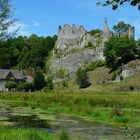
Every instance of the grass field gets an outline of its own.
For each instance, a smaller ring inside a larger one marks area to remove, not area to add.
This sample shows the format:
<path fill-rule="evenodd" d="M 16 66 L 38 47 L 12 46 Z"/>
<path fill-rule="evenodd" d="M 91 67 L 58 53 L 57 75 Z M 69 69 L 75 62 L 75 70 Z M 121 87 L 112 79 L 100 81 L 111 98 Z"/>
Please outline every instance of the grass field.
<path fill-rule="evenodd" d="M 111 92 L 110 93 L 102 91 L 90 91 L 81 90 L 73 92 L 71 91 L 47 92 L 30 93 L 8 92 L 0 92 L 0 100 L 2 104 L 1 107 L 4 106 L 8 110 L 12 109 L 12 107 L 18 107 L 14 115 L 18 114 L 23 115 L 30 113 L 35 113 L 37 116 L 40 112 L 44 112 L 50 114 L 56 113 L 61 113 L 66 114 L 70 116 L 75 116 L 91 122 L 102 123 L 109 125 L 117 126 L 140 128 L 140 92 Z M 64 140 L 57 135 L 59 134 L 51 135 L 45 131 L 36 130 L 28 128 L 22 128 L 10 127 L 1 126 L 0 129 L 1 140 L 58 140 Z M 51 115 L 50 116 L 40 115 L 39 117 L 42 119 L 52 120 L 55 117 Z M 82 140 L 79 138 L 71 138 L 74 140 Z M 0 116 L 0 120 L 4 120 L 4 118 Z M 68 140 L 70 139 L 65 139 Z"/>
<path fill-rule="evenodd" d="M 54 93 L 56 92 L 48 93 L 0 93 L 0 100 L 6 100 L 7 102 L 12 101 L 14 101 L 16 105 L 21 106 L 30 106 L 33 108 L 41 107 L 42 108 L 46 108 L 48 112 L 53 112 L 57 113 L 58 112 L 80 116 L 92 121 L 105 122 L 110 124 L 123 125 L 129 125 L 133 126 L 140 127 L 140 92 L 134 92 L 112 93 L 99 92 L 91 91 L 79 91 L 79 93 L 68 93 L 70 92 L 64 93 Z"/>

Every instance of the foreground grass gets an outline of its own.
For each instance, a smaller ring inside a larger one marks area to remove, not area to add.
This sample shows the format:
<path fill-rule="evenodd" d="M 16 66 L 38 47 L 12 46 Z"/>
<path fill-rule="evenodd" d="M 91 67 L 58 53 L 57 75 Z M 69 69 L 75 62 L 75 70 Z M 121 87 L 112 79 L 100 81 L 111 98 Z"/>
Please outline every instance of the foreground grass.
<path fill-rule="evenodd" d="M 58 139 L 54 138 L 55 137 L 47 133 L 47 131 L 41 131 L 33 129 L 19 128 L 12 128 L 2 127 L 1 125 L 0 130 L 0 140 L 56 140 Z"/>
<path fill-rule="evenodd" d="M 62 91 L 60 94 L 60 92 L 44 93 L 0 93 L 0 99 L 10 103 L 10 101 L 15 102 L 15 105 L 20 106 L 29 106 L 32 108 L 41 108 L 46 109 L 47 112 L 56 113 L 64 113 L 82 117 L 83 118 L 93 121 L 103 122 L 106 123 L 120 125 L 129 125 L 133 126 L 140 127 L 140 92 L 115 93 L 111 93 L 90 91 L 86 91 L 72 92 L 73 93 L 68 92 L 66 93 Z"/>

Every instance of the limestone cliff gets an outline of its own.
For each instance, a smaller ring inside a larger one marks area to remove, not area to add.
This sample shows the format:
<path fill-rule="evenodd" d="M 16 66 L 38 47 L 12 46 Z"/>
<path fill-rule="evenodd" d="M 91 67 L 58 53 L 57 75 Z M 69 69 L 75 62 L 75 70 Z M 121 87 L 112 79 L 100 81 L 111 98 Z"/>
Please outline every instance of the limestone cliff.
<path fill-rule="evenodd" d="M 58 39 L 55 46 L 51 60 L 51 71 L 55 78 L 62 78 L 66 77 L 61 75 L 67 75 L 72 76 L 76 72 L 79 67 L 83 67 L 93 61 L 100 60 L 104 60 L 103 52 L 104 48 L 104 44 L 110 37 L 114 35 L 118 35 L 118 34 L 114 34 L 114 33 L 110 31 L 107 22 L 106 18 L 105 20 L 104 25 L 104 31 L 94 34 L 90 34 L 92 33 L 86 31 L 83 26 L 77 27 L 74 25 L 69 25 L 67 24 L 62 27 L 60 25 L 58 28 Z M 129 30 L 127 33 L 119 34 L 119 35 L 124 35 L 124 34 L 129 36 L 132 35 L 134 36 L 134 28 L 132 27 L 131 26 Z"/>
<path fill-rule="evenodd" d="M 93 36 L 85 30 L 83 26 L 77 27 L 75 25 L 69 26 L 71 25 L 64 25 L 64 27 L 63 28 L 59 26 L 58 35 L 58 40 L 57 40 L 51 61 L 51 68 L 54 75 L 59 69 L 65 69 L 71 76 L 71 74 L 76 72 L 79 67 L 82 67 L 92 61 L 97 60 L 104 60 L 103 53 L 103 47 L 104 47 L 102 39 L 103 39 L 103 34 L 101 33 L 96 34 Z"/>

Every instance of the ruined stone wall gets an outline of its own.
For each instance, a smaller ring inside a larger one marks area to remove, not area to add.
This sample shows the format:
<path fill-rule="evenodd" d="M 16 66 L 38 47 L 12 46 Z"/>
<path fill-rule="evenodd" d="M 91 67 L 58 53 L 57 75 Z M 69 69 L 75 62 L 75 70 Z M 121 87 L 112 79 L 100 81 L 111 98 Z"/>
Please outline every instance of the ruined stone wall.
<path fill-rule="evenodd" d="M 95 35 L 95 36 L 90 35 L 84 28 L 83 26 L 77 27 L 74 25 L 67 25 L 67 24 L 62 27 L 60 25 L 58 28 L 58 39 L 56 43 L 51 61 L 51 70 L 54 76 L 58 70 L 62 68 L 67 70 L 68 71 L 70 75 L 76 72 L 79 67 L 83 67 L 93 61 L 100 60 L 104 60 L 103 54 L 103 50 L 104 46 L 102 41 L 103 35 L 103 33 Z M 87 47 L 89 43 L 93 46 L 89 48 Z"/>
<path fill-rule="evenodd" d="M 104 24 L 104 31 L 98 34 L 92 35 L 85 30 L 83 26 L 76 27 L 75 25 L 69 25 L 67 24 L 62 27 L 60 25 L 58 28 L 58 37 L 53 53 L 51 60 L 51 71 L 55 78 L 55 73 L 60 69 L 64 69 L 68 72 L 70 76 L 76 73 L 77 69 L 86 65 L 92 62 L 93 61 L 100 60 L 104 60 L 105 59 L 103 55 L 104 45 L 105 41 L 106 41 L 112 36 L 118 36 L 118 34 L 114 34 L 114 33 L 110 31 L 107 22 L 106 18 Z M 123 36 L 126 35 L 134 37 L 134 28 L 132 27 L 130 27 L 129 31 L 125 33 L 119 34 L 119 36 Z M 92 45 L 91 46 L 89 49 L 88 44 Z"/>

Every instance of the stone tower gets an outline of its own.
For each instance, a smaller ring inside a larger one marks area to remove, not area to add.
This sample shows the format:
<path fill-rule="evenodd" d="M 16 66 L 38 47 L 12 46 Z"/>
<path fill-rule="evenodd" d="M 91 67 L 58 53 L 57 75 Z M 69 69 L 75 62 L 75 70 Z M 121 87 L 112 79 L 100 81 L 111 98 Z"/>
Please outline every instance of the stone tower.
<path fill-rule="evenodd" d="M 128 36 L 131 37 L 135 38 L 135 27 L 131 26 L 129 26 L 128 32 Z"/>
<path fill-rule="evenodd" d="M 107 19 L 105 17 L 104 24 L 104 33 L 110 33 L 109 28 L 107 21 Z"/>
<path fill-rule="evenodd" d="M 111 37 L 111 33 L 109 29 L 108 22 L 107 24 L 107 19 L 105 17 L 104 24 L 104 29 L 103 36 L 103 40 L 106 41 Z"/>

